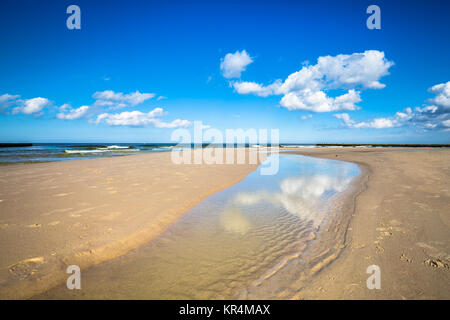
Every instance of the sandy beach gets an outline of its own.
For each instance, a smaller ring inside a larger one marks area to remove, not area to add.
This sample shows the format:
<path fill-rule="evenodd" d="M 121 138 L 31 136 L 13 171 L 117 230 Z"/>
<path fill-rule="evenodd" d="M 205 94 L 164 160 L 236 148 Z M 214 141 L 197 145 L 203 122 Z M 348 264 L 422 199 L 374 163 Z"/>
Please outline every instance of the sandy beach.
<path fill-rule="evenodd" d="M 308 285 L 291 298 L 296 299 L 450 299 L 450 151 L 446 149 L 431 149 L 335 148 L 295 150 L 296 154 L 355 162 L 364 167 L 368 172 L 368 178 L 356 200 L 354 212 L 343 243 L 344 248 L 338 258 L 333 261 L 312 278 Z M 366 268 L 371 265 L 379 265 L 381 272 L 381 290 L 367 290 L 366 280 L 370 275 L 366 273 Z"/>
<path fill-rule="evenodd" d="M 240 181 L 257 168 L 257 164 L 215 165 L 179 165 L 172 163 L 169 151 L 151 154 L 109 158 L 7 166 L 0 167 L 0 279 L 0 299 L 19 299 L 28 298 L 64 282 L 67 277 L 65 271 L 68 265 L 77 265 L 82 269 L 122 255 L 157 236 L 186 212 L 207 197 Z"/>
<path fill-rule="evenodd" d="M 80 160 L 64 162 L 0 167 L 0 242 L 0 298 L 30 298 L 65 281 L 67 265 L 78 264 L 82 269 L 122 255 L 156 237 L 190 209 L 210 195 L 235 184 L 256 169 L 257 165 L 175 165 L 170 160 L 170 152 L 103 159 Z M 302 280 L 301 290 L 291 290 L 285 299 L 450 299 L 450 252 L 449 248 L 450 228 L 450 150 L 440 149 L 432 150 L 377 148 L 300 148 L 289 153 L 353 162 L 359 164 L 363 174 L 347 199 L 347 222 L 329 229 L 336 231 L 323 234 L 333 235 L 335 250 L 312 269 L 311 276 Z M 381 290 L 369 290 L 366 286 L 366 267 L 377 264 L 381 271 Z M 261 296 L 244 295 L 240 298 L 266 298 Z"/>

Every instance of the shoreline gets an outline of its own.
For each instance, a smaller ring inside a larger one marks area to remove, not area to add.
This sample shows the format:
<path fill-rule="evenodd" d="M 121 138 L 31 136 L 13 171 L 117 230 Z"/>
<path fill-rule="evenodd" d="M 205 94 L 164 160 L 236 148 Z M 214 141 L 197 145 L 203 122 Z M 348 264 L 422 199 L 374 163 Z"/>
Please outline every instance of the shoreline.
<path fill-rule="evenodd" d="M 65 272 L 67 266 L 75 264 L 83 269 L 120 256 L 152 240 L 192 208 L 211 195 L 238 183 L 257 168 L 261 160 L 261 155 L 257 164 L 230 165 L 175 165 L 170 160 L 170 154 L 165 152 L 125 157 L 103 158 L 14 166 L 14 170 L 0 166 L 1 205 L 5 210 L 1 217 L 0 232 L 2 263 L 0 267 L 0 299 L 26 299 L 42 293 L 64 282 L 68 276 Z M 13 185 L 21 185 L 27 189 L 17 192 Z M 125 199 L 116 197 L 120 193 Z"/>
<path fill-rule="evenodd" d="M 367 183 L 370 173 L 370 167 L 363 163 L 352 162 L 358 166 L 360 172 L 343 191 L 328 200 L 328 209 L 325 210 L 326 214 L 323 221 L 318 225 L 312 237 L 308 238 L 298 252 L 284 259 L 281 264 L 272 268 L 249 287 L 238 294 L 237 299 L 265 300 L 278 299 L 299 299 L 298 295 L 307 287 L 315 276 L 339 258 L 347 245 L 347 231 L 355 212 L 357 197 L 367 189 Z M 280 154 L 300 155 L 310 157 L 310 155 L 305 155 L 289 150 Z M 326 158 L 327 160 L 342 161 L 331 158 Z"/>
<path fill-rule="evenodd" d="M 450 260 L 448 241 L 450 233 L 449 199 L 450 195 L 448 158 L 450 158 L 450 150 L 414 150 L 414 158 L 411 158 L 410 150 L 388 150 L 368 148 L 328 148 L 316 150 L 308 149 L 289 151 L 287 153 L 352 162 L 366 167 L 367 175 L 365 186 L 355 196 L 355 210 L 350 219 L 346 232 L 343 250 L 326 264 L 326 268 L 320 268 L 297 293 L 289 297 L 293 299 L 448 299 L 450 295 L 450 274 L 449 270 Z M 366 268 L 372 264 L 379 265 L 381 272 L 382 286 L 380 290 L 369 290 L 366 286 L 366 279 L 371 275 L 366 273 Z M 433 165 L 427 164 L 426 160 L 433 161 Z M 385 171 L 394 171 L 395 175 Z M 413 180 L 423 184 L 414 184 Z"/>

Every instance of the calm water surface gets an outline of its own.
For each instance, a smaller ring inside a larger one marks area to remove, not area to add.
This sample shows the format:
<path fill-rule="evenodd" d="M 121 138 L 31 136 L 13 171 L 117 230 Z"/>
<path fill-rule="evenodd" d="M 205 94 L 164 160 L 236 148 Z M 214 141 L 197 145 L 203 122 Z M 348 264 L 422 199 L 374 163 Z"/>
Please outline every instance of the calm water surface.
<path fill-rule="evenodd" d="M 44 294 L 42 298 L 65 298 L 90 299 L 94 298 L 167 299 L 211 299 L 232 298 L 256 280 L 262 277 L 288 256 L 301 252 L 322 221 L 328 216 L 327 208 L 333 197 L 343 191 L 359 172 L 358 166 L 351 163 L 292 155 L 280 155 L 280 171 L 274 176 L 261 176 L 258 171 L 252 173 L 241 182 L 208 198 L 190 211 L 153 241 L 119 258 L 82 271 L 82 289 L 69 291 L 64 284 Z"/>

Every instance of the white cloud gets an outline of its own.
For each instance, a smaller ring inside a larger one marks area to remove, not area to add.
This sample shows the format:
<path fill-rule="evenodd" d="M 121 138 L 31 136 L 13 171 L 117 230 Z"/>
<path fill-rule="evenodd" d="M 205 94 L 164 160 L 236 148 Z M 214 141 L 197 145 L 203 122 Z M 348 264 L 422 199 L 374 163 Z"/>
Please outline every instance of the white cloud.
<path fill-rule="evenodd" d="M 312 115 L 310 114 L 306 115 L 301 116 L 301 119 L 304 120 L 311 119 L 312 117 Z"/>
<path fill-rule="evenodd" d="M 158 96 L 157 101 L 164 100 L 162 99 L 167 99 L 167 97 L 165 96 Z"/>
<path fill-rule="evenodd" d="M 246 70 L 246 66 L 253 62 L 252 58 L 249 56 L 245 50 L 240 51 L 242 52 L 237 51 L 233 54 L 229 53 L 225 55 L 221 62 L 220 67 L 222 74 L 225 78 L 240 78 L 242 72 Z"/>
<path fill-rule="evenodd" d="M 148 99 L 152 98 L 156 95 L 148 93 L 141 93 L 138 91 L 126 94 L 109 90 L 96 92 L 92 95 L 96 101 L 91 105 L 83 105 L 77 108 L 73 108 L 68 104 L 64 104 L 59 107 L 55 117 L 62 120 L 73 120 L 85 117 L 96 117 L 95 123 L 103 122 L 115 126 L 147 126 L 151 125 L 157 128 L 168 128 L 187 127 L 191 125 L 189 120 L 176 119 L 170 122 L 163 121 L 159 118 L 165 114 L 162 108 L 157 108 L 147 113 L 139 111 L 116 113 L 101 113 L 101 107 L 107 106 L 111 109 L 117 109 L 141 104 Z M 53 105 L 51 101 L 46 98 L 39 97 L 25 100 L 21 99 L 19 95 L 4 94 L 0 96 L 0 111 L 3 111 L 12 106 L 11 114 L 31 114 L 36 117 L 41 116 L 45 108 Z M 159 96 L 157 100 L 166 99 L 164 96 Z M 51 111 L 57 108 L 51 107 Z M 205 125 L 204 129 L 210 127 Z M 92 123 L 93 119 L 88 121 Z"/>
<path fill-rule="evenodd" d="M 111 90 L 107 90 L 100 92 L 95 92 L 92 97 L 96 100 L 94 104 L 96 106 L 107 106 L 113 109 L 118 109 L 123 108 L 129 106 L 135 106 L 141 104 L 145 101 L 154 97 L 155 97 L 155 93 L 141 93 L 138 91 L 126 94 L 119 92 L 115 92 Z"/>
<path fill-rule="evenodd" d="M 439 84 L 434 86 L 428 90 L 436 95 L 436 96 L 428 101 L 433 105 L 437 106 L 444 110 L 450 111 L 450 81 L 447 81 L 449 82 Z"/>
<path fill-rule="evenodd" d="M 21 98 L 20 97 L 20 95 L 3 94 L 4 95 L 0 95 L 0 112 L 2 112 L 8 108 L 9 107 L 17 103 L 17 99 Z"/>
<path fill-rule="evenodd" d="M 96 124 L 103 122 L 113 126 L 153 126 L 157 128 L 168 128 L 187 127 L 191 125 L 191 122 L 187 120 L 176 119 L 171 122 L 167 123 L 162 121 L 159 117 L 165 114 L 162 108 L 157 108 L 147 113 L 145 113 L 138 111 L 125 112 L 113 114 L 108 113 L 104 113 L 97 116 Z"/>
<path fill-rule="evenodd" d="M 64 105 L 60 107 L 60 111 L 56 116 L 56 118 L 63 120 L 73 120 L 78 119 L 86 115 L 90 107 L 88 106 L 82 106 L 73 110 L 68 104 L 64 104 Z"/>
<path fill-rule="evenodd" d="M 42 110 L 42 109 L 50 104 L 50 102 L 47 98 L 37 97 L 38 98 L 26 99 L 28 100 L 21 101 L 20 105 L 14 108 L 13 107 L 12 113 L 15 114 L 21 113 L 29 115 L 32 114 L 39 114 Z"/>
<path fill-rule="evenodd" d="M 346 126 L 350 128 L 372 128 L 379 129 L 390 128 L 394 127 L 399 126 L 399 124 L 397 120 L 386 118 L 376 118 L 368 122 L 357 122 L 353 121 L 347 113 L 344 113 L 340 114 L 335 114 L 334 116 L 339 119 L 341 119 Z"/>
<path fill-rule="evenodd" d="M 351 128 L 372 128 L 379 129 L 408 126 L 413 126 L 425 130 L 442 129 L 446 132 L 450 124 L 450 81 L 448 82 L 439 84 L 434 86 L 428 90 L 436 96 L 427 101 L 432 105 L 427 105 L 421 108 L 417 106 L 414 110 L 411 108 L 407 108 L 403 111 L 396 112 L 394 116 L 386 118 L 376 118 L 368 121 L 360 122 L 356 122 L 351 119 L 348 114 L 345 113 L 333 115 L 337 118 L 340 119 L 345 126 Z"/>
<path fill-rule="evenodd" d="M 388 70 L 394 63 L 386 59 L 384 53 L 376 50 L 368 50 L 363 53 L 354 53 L 350 55 L 345 55 L 341 54 L 334 57 L 331 56 L 319 57 L 317 65 L 320 73 L 324 75 L 330 86 L 339 88 L 344 87 L 353 87 L 361 85 L 365 88 L 376 89 L 380 89 L 386 86 L 378 81 L 380 78 L 388 74 Z"/>
<path fill-rule="evenodd" d="M 344 110 L 356 110 L 360 108 L 355 104 L 361 101 L 359 92 L 352 89 L 345 94 L 333 98 L 327 96 L 325 92 L 321 91 L 315 91 L 308 89 L 297 92 L 290 92 L 283 96 L 279 104 L 290 110 L 304 110 L 314 112 L 326 112 Z"/>
<path fill-rule="evenodd" d="M 277 81 L 272 84 L 268 86 L 264 86 L 260 84 L 252 82 L 232 82 L 231 84 L 239 94 L 252 94 L 263 97 L 267 97 L 267 96 L 275 94 L 275 92 L 277 92 L 279 88 L 281 83 Z"/>
<path fill-rule="evenodd" d="M 379 82 L 380 78 L 388 74 L 388 70 L 394 63 L 386 59 L 383 51 L 369 50 L 362 53 L 354 53 L 350 55 L 343 55 L 319 57 L 316 65 L 304 65 L 302 69 L 289 75 L 284 81 L 278 80 L 267 86 L 254 82 L 241 81 L 230 83 L 238 94 L 252 94 L 263 97 L 274 95 L 282 95 L 280 105 L 290 110 L 305 110 L 315 112 L 326 112 L 344 110 L 356 110 L 360 108 L 355 104 L 361 102 L 360 93 L 356 88 L 367 89 L 382 89 L 385 85 Z M 334 97 L 328 96 L 328 91 L 334 89 L 348 90 L 347 92 Z"/>
<path fill-rule="evenodd" d="M 0 96 L 0 104 L 1 104 L 18 99 L 21 96 L 17 95 L 4 94 Z"/>

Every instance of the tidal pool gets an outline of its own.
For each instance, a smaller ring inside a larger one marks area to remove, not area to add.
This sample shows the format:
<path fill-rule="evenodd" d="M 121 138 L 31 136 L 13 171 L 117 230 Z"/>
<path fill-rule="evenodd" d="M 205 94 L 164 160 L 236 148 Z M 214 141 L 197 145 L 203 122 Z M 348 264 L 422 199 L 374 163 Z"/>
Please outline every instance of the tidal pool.
<path fill-rule="evenodd" d="M 358 166 L 352 163 L 293 155 L 280 154 L 278 174 L 270 176 L 259 175 L 260 167 L 239 183 L 208 198 L 191 210 L 159 236 L 145 245 L 123 256 L 82 271 L 82 290 L 68 290 L 65 284 L 44 293 L 38 298 L 87 299 L 217 299 L 235 298 L 250 285 L 279 269 L 288 261 L 287 257 L 298 257 L 304 250 L 330 212 L 330 204 L 334 197 L 346 189 L 354 177 L 359 174 Z"/>

